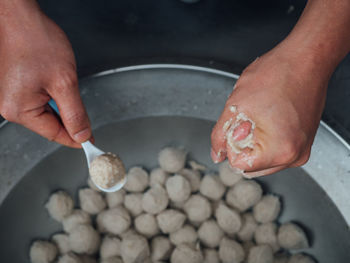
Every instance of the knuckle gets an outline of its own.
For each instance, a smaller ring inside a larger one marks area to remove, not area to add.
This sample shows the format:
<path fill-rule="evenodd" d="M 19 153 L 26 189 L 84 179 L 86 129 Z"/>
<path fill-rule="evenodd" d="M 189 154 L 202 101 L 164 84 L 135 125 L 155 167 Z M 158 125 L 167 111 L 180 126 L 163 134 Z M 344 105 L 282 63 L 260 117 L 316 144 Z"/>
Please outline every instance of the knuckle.
<path fill-rule="evenodd" d="M 278 158 L 278 163 L 284 165 L 293 163 L 299 156 L 300 152 L 298 145 L 292 141 L 286 141 L 281 147 L 280 154 Z"/>
<path fill-rule="evenodd" d="M 6 103 L 2 105 L 1 110 L 1 115 L 7 120 L 11 122 L 15 122 L 18 121 L 19 117 L 19 114 L 17 108 L 10 105 Z"/>
<path fill-rule="evenodd" d="M 59 136 L 61 132 L 61 128 L 62 129 L 60 125 L 55 132 L 47 136 L 47 139 L 50 141 L 56 141 Z"/>
<path fill-rule="evenodd" d="M 78 86 L 78 80 L 76 75 L 75 72 L 64 70 L 65 71 L 60 71 L 55 75 L 57 76 L 53 79 L 53 83 L 52 85 L 54 90 L 60 91 L 63 92 L 69 91 L 69 90 Z"/>
<path fill-rule="evenodd" d="M 308 150 L 305 154 L 304 153 L 293 166 L 297 167 L 302 166 L 308 162 L 310 157 L 310 150 Z"/>
<path fill-rule="evenodd" d="M 75 127 L 79 127 L 84 126 L 86 122 L 86 118 L 84 114 L 80 113 L 73 112 L 69 114 L 65 117 L 66 121 L 69 125 L 74 125 Z"/>

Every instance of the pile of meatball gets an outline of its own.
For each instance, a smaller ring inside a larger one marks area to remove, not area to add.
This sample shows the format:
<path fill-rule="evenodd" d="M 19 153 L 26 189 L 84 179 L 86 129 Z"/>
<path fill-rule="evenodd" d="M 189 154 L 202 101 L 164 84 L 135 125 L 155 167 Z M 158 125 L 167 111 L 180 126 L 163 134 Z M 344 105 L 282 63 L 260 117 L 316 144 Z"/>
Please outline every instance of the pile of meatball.
<path fill-rule="evenodd" d="M 79 189 L 79 206 L 75 207 L 73 199 L 65 191 L 57 191 L 51 195 L 46 205 L 46 209 L 51 217 L 62 224 L 63 232 L 54 234 L 49 240 L 36 240 L 32 243 L 29 253 L 31 263 L 123 263 L 160 262 L 183 263 L 312 263 L 316 262 L 312 257 L 299 251 L 309 248 L 309 242 L 302 228 L 293 222 L 278 224 L 276 221 L 281 211 L 281 200 L 277 195 L 265 194 L 257 181 L 245 179 L 240 172 L 231 168 L 227 162 L 220 164 L 218 173 L 208 171 L 206 167 L 194 161 L 189 161 L 186 166 L 186 150 L 178 148 L 168 147 L 161 150 L 158 156 L 159 167 L 154 169 L 149 173 L 141 167 L 133 167 L 129 169 L 125 188 L 115 193 L 102 193 L 89 181 L 89 188 Z"/>

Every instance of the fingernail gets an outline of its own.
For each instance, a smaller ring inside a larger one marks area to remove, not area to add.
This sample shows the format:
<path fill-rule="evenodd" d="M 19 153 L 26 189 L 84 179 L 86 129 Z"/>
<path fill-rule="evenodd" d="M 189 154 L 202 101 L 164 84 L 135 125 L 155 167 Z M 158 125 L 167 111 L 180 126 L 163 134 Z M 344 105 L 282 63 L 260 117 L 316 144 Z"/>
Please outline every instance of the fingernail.
<path fill-rule="evenodd" d="M 87 140 L 91 137 L 91 132 L 89 128 L 87 128 L 85 129 L 80 131 L 73 135 L 73 139 L 77 142 L 81 143 L 86 141 Z"/>
<path fill-rule="evenodd" d="M 221 158 L 220 159 L 221 155 L 221 154 L 220 150 L 218 154 L 216 153 L 215 152 L 212 148 L 211 150 L 211 157 L 214 163 L 219 163 Z"/>

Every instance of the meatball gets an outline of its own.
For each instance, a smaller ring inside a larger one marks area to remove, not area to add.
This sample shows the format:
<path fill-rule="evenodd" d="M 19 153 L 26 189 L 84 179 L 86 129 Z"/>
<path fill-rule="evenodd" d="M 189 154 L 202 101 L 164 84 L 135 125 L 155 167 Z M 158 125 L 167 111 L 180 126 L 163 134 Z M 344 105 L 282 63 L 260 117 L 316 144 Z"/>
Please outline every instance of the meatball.
<path fill-rule="evenodd" d="M 100 212 L 105 209 L 106 205 L 106 203 L 101 193 L 98 192 L 88 188 L 84 188 L 86 189 L 81 189 L 79 192 L 79 196 L 81 209 L 92 215 L 98 214 Z"/>
<path fill-rule="evenodd" d="M 171 177 L 166 181 L 166 189 L 168 193 L 168 195 L 171 200 L 175 202 L 182 202 L 186 201 L 189 197 L 191 193 L 191 188 L 190 184 L 187 179 L 180 175 L 176 175 Z"/>
<path fill-rule="evenodd" d="M 221 163 L 219 167 L 219 176 L 223 184 L 230 187 L 237 183 L 238 182 L 243 178 L 242 172 L 239 170 L 231 167 L 228 161 L 224 161 L 226 162 Z"/>
<path fill-rule="evenodd" d="M 299 226 L 293 223 L 286 223 L 281 225 L 278 231 L 278 241 L 280 246 L 286 249 L 292 249 L 290 250 L 299 249 L 304 249 L 309 247 L 309 243 L 305 233 Z"/>
<path fill-rule="evenodd" d="M 122 258 L 125 263 L 134 263 L 143 262 L 150 256 L 150 252 L 149 245 L 147 241 L 147 239 L 142 236 L 133 234 L 123 238 L 121 246 L 121 252 Z"/>
<path fill-rule="evenodd" d="M 188 218 L 191 222 L 198 223 L 204 222 L 206 220 L 210 217 L 212 212 L 211 209 L 211 205 L 209 201 L 204 197 L 198 194 L 194 195 L 192 195 L 186 202 L 184 206 L 184 210 L 187 214 Z"/>
<path fill-rule="evenodd" d="M 257 222 L 262 223 L 266 223 L 271 222 L 275 220 L 279 214 L 281 209 L 281 205 L 280 201 L 278 197 L 273 195 L 265 195 L 267 196 L 263 196 L 261 200 L 254 206 L 253 211 L 254 218 L 255 218 Z"/>
<path fill-rule="evenodd" d="M 165 171 L 171 173 L 176 173 L 185 167 L 186 153 L 184 150 L 176 148 L 171 147 L 167 147 L 163 149 L 159 153 L 158 157 L 158 161 L 161 168 Z"/>
<path fill-rule="evenodd" d="M 220 203 L 217 208 L 215 212 L 215 216 L 217 220 L 219 226 L 228 234 L 234 234 L 238 232 L 241 228 L 242 224 L 242 221 L 239 213 L 225 205 L 224 203 Z"/>
<path fill-rule="evenodd" d="M 46 205 L 47 210 L 48 210 L 50 216 L 57 221 L 60 222 L 66 217 L 72 213 L 74 205 L 73 199 L 71 198 L 69 194 L 63 191 L 60 191 L 53 193 L 50 197 Z"/>
<path fill-rule="evenodd" d="M 164 236 L 156 236 L 158 237 L 154 237 L 151 242 L 151 250 L 152 260 L 155 262 L 163 260 L 168 260 L 172 251 L 173 247 L 168 238 Z"/>
<path fill-rule="evenodd" d="M 241 245 L 237 242 L 233 240 L 226 237 L 225 237 L 221 240 L 219 248 L 219 256 L 220 260 L 224 263 L 230 263 L 235 262 L 239 263 L 243 261 L 245 256 L 244 251 Z"/>
<path fill-rule="evenodd" d="M 246 211 L 257 203 L 258 203 L 261 198 L 262 194 L 262 190 L 260 185 L 256 182 L 252 180 L 241 180 L 232 187 L 229 190 L 226 195 L 226 200 L 227 204 L 237 209 L 242 212 Z"/>
<path fill-rule="evenodd" d="M 169 237 L 172 244 L 176 245 L 177 246 L 183 243 L 191 244 L 195 244 L 198 238 L 197 232 L 196 231 L 193 226 L 189 225 L 184 225 L 184 226 L 176 231 L 171 233 Z"/>
<path fill-rule="evenodd" d="M 51 242 L 38 240 L 38 241 L 33 242 L 32 246 L 31 244 L 29 255 L 30 253 L 30 259 L 32 263 L 50 263 L 54 261 L 56 257 L 57 253 L 57 247 L 52 243 Z"/>
<path fill-rule="evenodd" d="M 108 235 L 104 237 L 101 243 L 100 250 L 100 257 L 104 259 L 113 257 L 120 256 L 121 254 L 121 241 L 118 237 L 110 236 L 108 236 Z"/>
<path fill-rule="evenodd" d="M 130 192 L 143 192 L 148 186 L 149 181 L 148 174 L 143 168 L 139 167 L 134 167 L 130 169 L 129 170 L 127 176 L 127 180 L 125 185 L 124 186 L 125 189 Z"/>
<path fill-rule="evenodd" d="M 186 262 L 187 263 L 202 263 L 203 261 L 203 256 L 200 250 L 194 247 L 193 245 L 189 244 L 180 244 L 180 245 L 176 247 L 171 256 L 171 258 L 170 262 L 173 263 L 182 263 Z"/>
<path fill-rule="evenodd" d="M 157 215 L 157 219 L 158 225 L 162 232 L 165 233 L 171 233 L 176 231 L 181 228 L 186 218 L 186 216 L 182 213 L 176 210 L 172 209 L 167 209 Z"/>
<path fill-rule="evenodd" d="M 201 179 L 201 175 L 199 171 L 185 168 L 178 172 L 178 173 L 187 179 L 190 184 L 191 188 L 191 192 L 193 193 L 198 191 L 200 187 Z"/>
<path fill-rule="evenodd" d="M 62 221 L 64 231 L 68 233 L 76 227 L 77 225 L 82 224 L 91 224 L 91 220 L 90 215 L 86 212 L 82 210 L 76 209 L 77 210 L 73 210 L 73 212 Z"/>
<path fill-rule="evenodd" d="M 124 199 L 124 206 L 129 212 L 133 217 L 135 217 L 142 213 L 143 210 L 142 205 L 143 194 L 139 193 L 130 193 L 132 194 L 127 194 Z"/>
<path fill-rule="evenodd" d="M 157 221 L 154 215 L 144 213 L 135 218 L 134 225 L 137 232 L 148 238 L 152 237 L 159 233 L 159 229 L 157 223 Z"/>
<path fill-rule="evenodd" d="M 220 180 L 218 176 L 210 174 L 211 175 L 205 175 L 202 180 L 200 185 L 200 189 L 199 189 L 201 194 L 211 200 L 212 200 L 216 201 L 221 199 L 224 194 L 226 190 L 226 188 Z"/>
<path fill-rule="evenodd" d="M 198 235 L 199 239 L 205 246 L 210 248 L 214 248 L 219 246 L 220 242 L 224 235 L 224 233 L 219 226 L 215 220 L 211 219 L 211 220 L 206 221 L 202 224 L 198 230 Z"/>
<path fill-rule="evenodd" d="M 69 235 L 69 245 L 72 251 L 81 254 L 86 254 L 90 255 L 95 254 L 98 250 L 100 243 L 100 236 L 96 230 L 90 225 L 79 225 L 71 231 Z"/>
<path fill-rule="evenodd" d="M 114 208 L 101 212 L 97 217 L 97 225 L 100 232 L 104 233 L 108 233 L 117 235 L 121 234 L 127 230 L 131 224 L 131 219 L 129 214 L 126 209 L 120 206 L 115 208 Z"/>
<path fill-rule="evenodd" d="M 100 187 L 105 189 L 110 188 L 114 186 L 124 180 L 125 176 L 125 168 L 122 161 L 117 155 L 110 153 L 106 153 L 101 155 L 100 155 L 93 160 L 90 165 L 89 170 L 90 175 L 93 182 Z"/>
<path fill-rule="evenodd" d="M 248 259 L 247 263 L 273 263 L 274 259 L 273 256 L 273 252 L 270 246 L 266 245 L 259 245 L 251 248 L 249 252 Z"/>
<path fill-rule="evenodd" d="M 125 195 L 126 193 L 124 189 L 120 189 L 119 191 L 114 192 L 110 192 L 106 193 L 106 198 L 107 204 L 109 208 L 113 208 L 123 204 Z"/>
<path fill-rule="evenodd" d="M 242 215 L 242 226 L 238 233 L 237 234 L 238 238 L 242 241 L 248 241 L 252 240 L 255 232 L 258 225 L 253 216 L 251 213 L 246 213 Z"/>
<path fill-rule="evenodd" d="M 257 244 L 266 244 L 270 246 L 273 250 L 273 252 L 277 252 L 280 248 L 280 246 L 277 241 L 277 225 L 274 223 L 266 223 L 258 226 L 255 232 L 254 237 Z"/>
<path fill-rule="evenodd" d="M 145 212 L 152 214 L 157 214 L 165 210 L 168 205 L 169 200 L 168 195 L 164 188 L 159 185 L 157 185 L 152 187 L 143 195 L 142 202 L 142 207 Z"/>
<path fill-rule="evenodd" d="M 154 185 L 159 185 L 164 186 L 166 182 L 166 181 L 169 177 L 169 173 L 160 168 L 156 168 L 152 170 L 150 174 L 150 181 L 149 183 L 151 187 L 156 186 Z"/>

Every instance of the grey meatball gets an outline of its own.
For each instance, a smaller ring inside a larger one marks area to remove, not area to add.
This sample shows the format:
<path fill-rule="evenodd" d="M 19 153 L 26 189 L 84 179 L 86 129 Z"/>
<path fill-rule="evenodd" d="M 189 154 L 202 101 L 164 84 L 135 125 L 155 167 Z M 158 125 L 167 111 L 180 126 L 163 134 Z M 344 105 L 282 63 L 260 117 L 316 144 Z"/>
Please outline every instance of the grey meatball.
<path fill-rule="evenodd" d="M 168 193 L 169 198 L 173 201 L 176 202 L 182 202 L 186 201 L 189 197 L 191 193 L 191 188 L 190 184 L 187 179 L 180 175 L 175 175 L 170 177 L 169 177 L 167 181 L 166 182 L 166 189 Z"/>
<path fill-rule="evenodd" d="M 131 193 L 124 196 L 124 206 L 129 212 L 133 217 L 135 217 L 141 214 L 143 210 L 142 205 L 143 194 L 141 193 Z"/>
<path fill-rule="evenodd" d="M 51 242 L 38 240 L 38 241 L 33 242 L 32 246 L 31 244 L 29 255 L 30 253 L 30 259 L 32 263 L 50 263 L 54 261 L 56 257 L 57 253 L 57 247 L 52 243 Z"/>
<path fill-rule="evenodd" d="M 286 223 L 281 225 L 278 231 L 278 241 L 281 247 L 282 247 L 286 249 L 304 249 L 309 247 L 309 243 L 306 236 L 305 232 L 297 225 L 293 223 Z"/>
<path fill-rule="evenodd" d="M 148 187 L 149 181 L 148 174 L 143 168 L 139 167 L 134 167 L 130 169 L 129 170 L 127 176 L 127 180 L 123 188 L 130 192 L 142 192 Z"/>
<path fill-rule="evenodd" d="M 151 250 L 152 260 L 155 262 L 162 260 L 168 260 L 172 251 L 173 247 L 168 238 L 164 236 L 156 236 L 158 237 L 154 237 L 151 242 Z"/>
<path fill-rule="evenodd" d="M 170 262 L 173 263 L 182 263 L 186 262 L 187 263 L 202 263 L 203 261 L 203 256 L 200 250 L 194 247 L 193 245 L 189 244 L 180 244 L 180 245 L 176 247 L 171 256 L 171 258 Z"/>
<path fill-rule="evenodd" d="M 100 248 L 100 257 L 104 259 L 107 258 L 109 258 L 119 256 L 121 255 L 121 241 L 118 237 L 110 236 L 105 236 L 102 240 Z"/>
<path fill-rule="evenodd" d="M 93 215 L 97 214 L 103 210 L 104 210 L 107 205 L 101 193 L 100 193 L 89 188 L 85 188 L 80 190 L 79 193 L 80 206 L 82 210 L 86 211 L 88 213 Z"/>
<path fill-rule="evenodd" d="M 196 194 L 197 195 L 192 195 L 186 202 L 184 206 L 184 210 L 186 213 L 190 221 L 195 223 L 199 223 L 203 222 L 208 219 L 211 215 L 212 211 L 210 202 L 204 197 L 200 195 Z"/>
<path fill-rule="evenodd" d="M 254 217 L 258 222 L 262 223 L 266 223 L 271 222 L 275 220 L 279 214 L 281 209 L 281 205 L 280 201 L 278 197 L 273 195 L 265 195 L 267 196 L 263 196 L 261 200 L 254 206 L 253 211 Z"/>
<path fill-rule="evenodd" d="M 219 255 L 217 250 L 215 249 L 204 249 L 203 251 L 203 255 L 204 259 L 203 263 L 220 263 Z"/>
<path fill-rule="evenodd" d="M 186 218 L 184 214 L 176 210 L 172 209 L 167 209 L 157 215 L 157 219 L 158 225 L 162 232 L 165 233 L 171 233 L 181 228 Z"/>
<path fill-rule="evenodd" d="M 171 242 L 175 245 L 177 246 L 183 243 L 191 244 L 195 244 L 198 238 L 197 232 L 196 231 L 193 226 L 189 225 L 184 225 L 184 226 L 176 231 L 171 233 L 169 237 Z"/>
<path fill-rule="evenodd" d="M 147 240 L 143 236 L 137 235 L 133 234 L 135 235 L 130 235 L 124 238 L 123 238 L 121 246 L 121 252 L 122 258 L 125 263 L 133 263 L 144 262 L 150 255 L 150 251 L 149 246 Z"/>
<path fill-rule="evenodd" d="M 129 214 L 126 209 L 120 206 L 115 208 L 114 208 L 101 212 L 97 217 L 97 223 L 99 231 L 103 233 L 109 233 L 117 235 L 121 234 L 127 230 L 131 224 L 131 219 Z"/>
<path fill-rule="evenodd" d="M 198 230 L 198 236 L 200 240 L 205 246 L 210 248 L 214 248 L 219 246 L 220 242 L 224 235 L 224 233 L 219 226 L 216 221 L 211 219 L 211 220 L 206 221 L 202 224 Z"/>
<path fill-rule="evenodd" d="M 123 204 L 125 195 L 126 193 L 124 189 L 120 189 L 119 191 L 114 192 L 110 192 L 106 193 L 106 198 L 107 204 L 109 208 L 113 208 Z"/>
<path fill-rule="evenodd" d="M 150 181 L 149 183 L 151 187 L 156 186 L 154 185 L 159 185 L 164 186 L 166 181 L 169 177 L 169 173 L 160 168 L 156 168 L 152 170 L 150 174 Z"/>
<path fill-rule="evenodd" d="M 90 225 L 79 225 L 69 233 L 69 245 L 72 251 L 81 254 L 86 254 L 90 255 L 95 254 L 98 250 L 100 243 L 100 236 L 96 230 Z"/>
<path fill-rule="evenodd" d="M 251 248 L 249 252 L 248 259 L 247 263 L 273 263 L 274 259 L 273 256 L 273 252 L 270 246 L 266 245 L 259 245 Z"/>
<path fill-rule="evenodd" d="M 243 212 L 255 205 L 257 203 L 258 203 L 261 198 L 262 194 L 262 190 L 260 185 L 256 182 L 252 180 L 241 180 L 232 187 L 229 190 L 226 195 L 226 200 L 227 204 L 238 209 L 239 211 Z"/>
<path fill-rule="evenodd" d="M 232 186 L 238 182 L 243 178 L 242 172 L 239 170 L 231 167 L 228 161 L 224 161 L 226 162 L 221 163 L 219 167 L 219 176 L 224 185 L 231 187 Z"/>
<path fill-rule="evenodd" d="M 186 153 L 184 150 L 176 148 L 171 147 L 167 147 L 163 149 L 159 152 L 158 158 L 159 164 L 162 169 L 167 172 L 171 173 L 175 173 L 180 171 L 180 170 L 184 168 L 185 164 L 186 157 Z"/>
<path fill-rule="evenodd" d="M 266 244 L 270 246 L 273 250 L 273 252 L 277 252 L 280 248 L 280 247 L 277 240 L 277 225 L 274 223 L 266 223 L 258 226 L 255 232 L 254 237 L 255 240 L 257 244 Z"/>
<path fill-rule="evenodd" d="M 233 209 L 230 208 L 223 203 L 220 203 L 217 208 L 215 212 L 215 216 L 217 220 L 219 226 L 228 234 L 234 234 L 238 232 L 241 228 L 242 225 L 242 221 L 239 213 Z"/>
<path fill-rule="evenodd" d="M 152 237 L 159 233 L 159 229 L 157 223 L 157 221 L 154 215 L 143 213 L 135 218 L 134 225 L 137 232 L 148 238 Z"/>
<path fill-rule="evenodd" d="M 145 212 L 152 214 L 157 214 L 165 210 L 168 205 L 169 201 L 168 195 L 166 191 L 163 187 L 159 185 L 156 185 L 152 187 L 143 195 L 142 202 L 142 207 Z"/>
<path fill-rule="evenodd" d="M 68 216 L 72 213 L 74 205 L 73 199 L 71 198 L 69 194 L 63 191 L 60 191 L 53 193 L 50 197 L 46 205 L 46 207 L 51 217 L 57 221 L 61 222 L 64 218 Z"/>
<path fill-rule="evenodd" d="M 233 263 L 231 262 L 239 263 L 243 261 L 245 257 L 245 254 L 243 249 L 241 245 L 237 242 L 233 240 L 226 237 L 225 237 L 221 240 L 219 248 L 219 256 L 220 260 L 224 263 Z"/>
<path fill-rule="evenodd" d="M 82 210 L 76 209 L 77 210 L 73 210 L 73 212 L 62 221 L 64 231 L 68 233 L 74 229 L 77 225 L 84 224 L 91 224 L 91 220 L 90 215 L 86 212 Z"/>
<path fill-rule="evenodd" d="M 242 215 L 242 226 L 237 235 L 241 241 L 248 241 L 252 240 L 256 229 L 258 225 L 253 216 L 251 213 L 246 213 Z"/>
<path fill-rule="evenodd" d="M 189 181 L 191 188 L 191 193 L 196 192 L 199 190 L 201 181 L 201 175 L 199 171 L 197 170 L 193 170 L 185 168 L 178 172 L 178 173 L 183 176 Z"/>
<path fill-rule="evenodd" d="M 226 188 L 220 180 L 218 176 L 213 174 L 209 174 L 204 176 L 201 182 L 200 187 L 200 192 L 202 195 L 207 197 L 208 199 L 216 201 L 221 199 L 224 194 L 226 190 Z"/>

